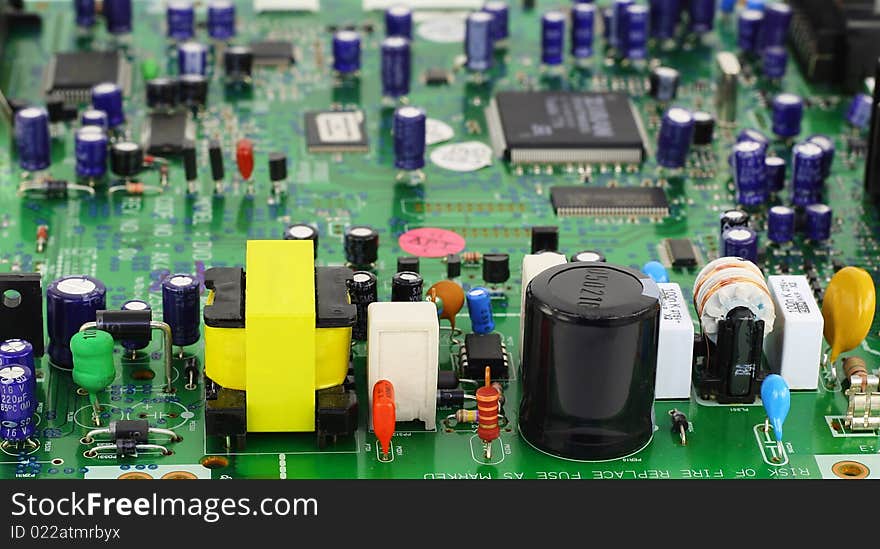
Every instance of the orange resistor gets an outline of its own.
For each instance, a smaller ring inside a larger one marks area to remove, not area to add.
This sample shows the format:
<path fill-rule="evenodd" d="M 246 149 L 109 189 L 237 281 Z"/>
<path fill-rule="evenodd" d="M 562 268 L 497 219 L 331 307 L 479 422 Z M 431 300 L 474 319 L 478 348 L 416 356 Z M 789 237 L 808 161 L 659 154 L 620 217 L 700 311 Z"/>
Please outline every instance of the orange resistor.
<path fill-rule="evenodd" d="M 482 254 L 479 252 L 472 251 L 474 252 L 465 252 L 461 255 L 463 263 L 468 263 L 472 264 L 480 262 L 482 258 Z"/>
<path fill-rule="evenodd" d="M 456 411 L 455 416 L 456 421 L 460 423 L 473 423 L 477 422 L 478 418 L 478 414 L 477 410 L 473 409 L 460 409 Z"/>
<path fill-rule="evenodd" d="M 392 383 L 387 380 L 378 380 L 373 388 L 372 410 L 373 430 L 380 444 L 383 455 L 387 456 L 390 450 L 391 439 L 394 433 L 396 422 L 396 410 L 394 398 L 394 388 Z"/>
<path fill-rule="evenodd" d="M 36 247 L 38 253 L 42 253 L 44 250 L 49 237 L 48 226 L 44 224 L 37 227 L 36 236 Z"/>
<path fill-rule="evenodd" d="M 487 366 L 485 375 L 486 377 L 486 385 L 477 389 L 476 393 L 478 420 L 477 436 L 484 442 L 485 455 L 486 459 L 491 459 L 491 442 L 500 437 L 499 416 L 499 404 L 500 394 L 498 390 L 491 385 L 491 369 Z"/>

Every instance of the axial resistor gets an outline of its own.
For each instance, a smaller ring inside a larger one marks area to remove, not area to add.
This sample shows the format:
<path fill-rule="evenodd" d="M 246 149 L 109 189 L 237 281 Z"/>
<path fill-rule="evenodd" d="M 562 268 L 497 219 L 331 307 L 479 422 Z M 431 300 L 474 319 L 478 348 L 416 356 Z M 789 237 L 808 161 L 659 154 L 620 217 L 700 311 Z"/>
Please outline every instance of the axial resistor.
<path fill-rule="evenodd" d="M 491 370 L 487 366 L 486 371 L 487 384 L 477 389 L 476 394 L 478 417 L 478 422 L 477 435 L 487 446 L 487 452 L 486 457 L 490 459 L 489 448 L 489 444 L 500 436 L 499 417 L 499 406 L 500 394 L 498 390 L 490 384 L 489 378 Z"/>
<path fill-rule="evenodd" d="M 474 423 L 478 421 L 479 415 L 478 410 L 474 409 L 460 409 L 456 411 L 455 416 L 456 421 L 460 423 Z"/>
<path fill-rule="evenodd" d="M 462 261 L 469 264 L 480 263 L 482 259 L 482 254 L 479 252 L 473 251 L 471 252 L 465 252 L 461 254 Z"/>

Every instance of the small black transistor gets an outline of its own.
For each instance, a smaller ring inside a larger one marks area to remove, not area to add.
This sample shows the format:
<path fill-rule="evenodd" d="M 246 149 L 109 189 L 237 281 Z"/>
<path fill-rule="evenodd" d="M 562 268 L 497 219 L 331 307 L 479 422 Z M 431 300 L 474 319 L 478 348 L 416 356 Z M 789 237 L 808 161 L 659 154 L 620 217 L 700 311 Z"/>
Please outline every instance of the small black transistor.
<path fill-rule="evenodd" d="M 459 277 L 461 274 L 461 256 L 458 254 L 448 254 L 446 259 L 447 269 L 447 278 L 451 279 Z"/>
<path fill-rule="evenodd" d="M 545 251 L 557 252 L 559 244 L 559 228 L 556 226 L 535 226 L 531 228 L 531 253 L 534 254 Z"/>
<path fill-rule="evenodd" d="M 273 152 L 269 154 L 269 169 L 270 181 L 275 182 L 284 181 L 287 177 L 287 158 L 285 154 L 280 152 Z"/>
<path fill-rule="evenodd" d="M 420 261 L 418 257 L 410 256 L 402 256 L 397 258 L 397 272 L 410 272 L 419 273 L 420 265 Z"/>
<path fill-rule="evenodd" d="M 503 283 L 510 279 L 509 258 L 509 254 L 484 254 L 483 259 L 483 280 L 490 283 Z"/>

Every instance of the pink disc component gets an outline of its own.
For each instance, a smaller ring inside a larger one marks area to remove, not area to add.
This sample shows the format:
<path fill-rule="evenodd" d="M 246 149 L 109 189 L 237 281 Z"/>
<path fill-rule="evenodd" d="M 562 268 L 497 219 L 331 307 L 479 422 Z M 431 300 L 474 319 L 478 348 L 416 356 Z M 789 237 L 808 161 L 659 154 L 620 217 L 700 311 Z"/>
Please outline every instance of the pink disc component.
<path fill-rule="evenodd" d="M 460 235 L 452 231 L 438 228 L 418 228 L 406 232 L 399 237 L 399 244 L 403 251 L 418 257 L 437 258 L 461 252 L 465 247 L 465 239 Z"/>

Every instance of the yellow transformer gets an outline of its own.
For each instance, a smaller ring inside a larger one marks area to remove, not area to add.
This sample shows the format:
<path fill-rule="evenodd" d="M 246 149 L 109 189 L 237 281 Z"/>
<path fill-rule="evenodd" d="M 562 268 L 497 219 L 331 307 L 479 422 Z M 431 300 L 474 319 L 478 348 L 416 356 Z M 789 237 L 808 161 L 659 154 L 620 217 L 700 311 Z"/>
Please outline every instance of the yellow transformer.
<path fill-rule="evenodd" d="M 273 240 L 247 242 L 246 268 L 212 268 L 205 273 L 205 283 L 210 292 L 204 312 L 205 328 L 205 374 L 223 388 L 246 392 L 246 432 L 315 432 L 316 390 L 342 385 L 348 370 L 352 330 L 357 310 L 348 300 L 347 286 L 353 272 L 341 267 L 315 267 L 313 241 Z"/>

